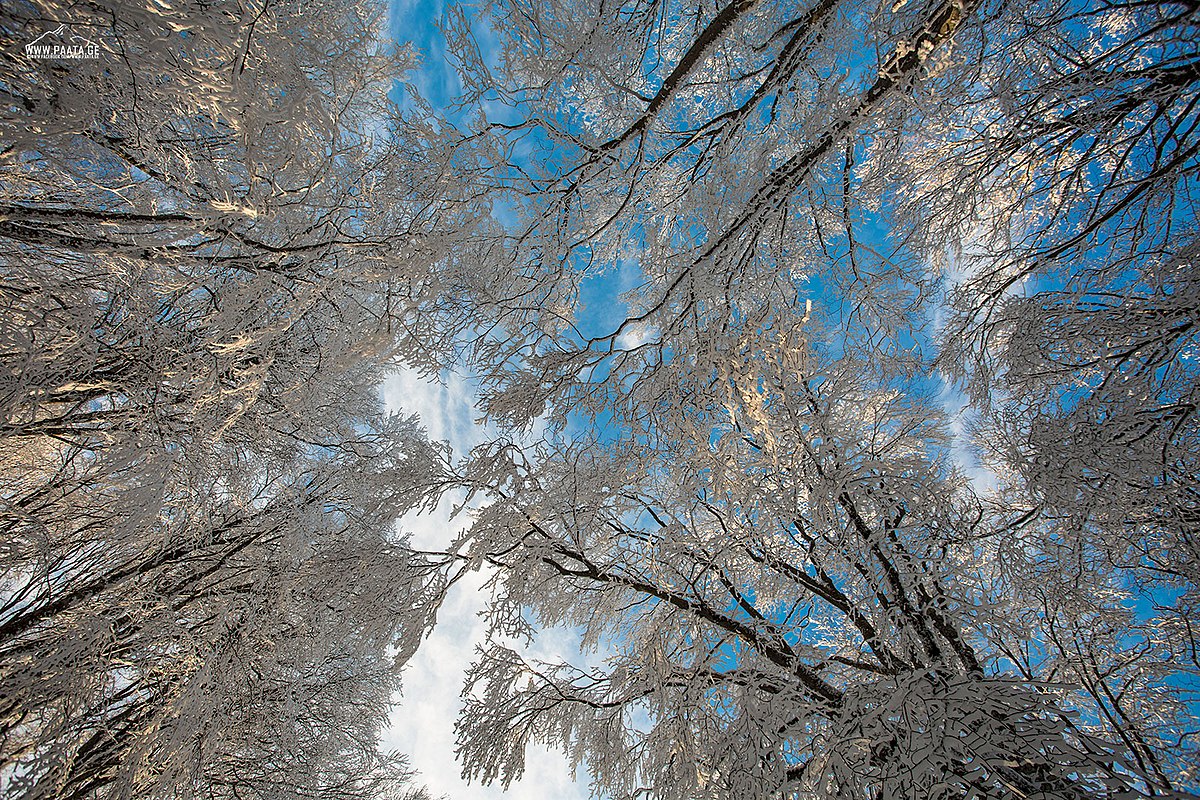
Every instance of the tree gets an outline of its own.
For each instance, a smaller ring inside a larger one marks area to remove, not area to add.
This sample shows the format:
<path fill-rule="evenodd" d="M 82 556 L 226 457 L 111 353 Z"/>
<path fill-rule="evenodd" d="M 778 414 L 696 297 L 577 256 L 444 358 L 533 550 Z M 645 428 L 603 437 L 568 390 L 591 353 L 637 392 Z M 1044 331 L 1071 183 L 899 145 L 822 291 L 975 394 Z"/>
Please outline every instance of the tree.
<path fill-rule="evenodd" d="M 1195 584 L 1195 572 L 1178 582 L 1170 574 L 1194 561 L 1194 461 L 1196 373 L 1188 353 L 1195 341 L 1192 306 L 1197 155 L 1195 86 L 1200 77 L 1194 8 L 1188 4 L 1102 7 L 1065 3 L 1047 7 L 1036 28 L 1009 34 L 974 58 L 973 79 L 952 86 L 953 103 L 933 107 L 930 126 L 939 136 L 916 133 L 906 157 L 889 148 L 887 157 L 914 191 L 902 215 L 927 230 L 928 247 L 957 246 L 963 279 L 952 292 L 938 363 L 966 380 L 985 418 L 980 442 L 999 471 L 1011 473 L 1027 507 L 1039 507 L 1071 538 L 1147 584 Z M 1165 571 L 1139 564 L 1133 552 L 1169 554 Z M 950 192 L 950 186 L 978 186 L 976 192 Z"/>
<path fill-rule="evenodd" d="M 413 58 L 384 44 L 375 4 L 344 3 L 318 14 L 261 3 L 109 4 L 103 7 L 19 2 L 4 5 L 0 131 L 0 539 L 0 780 L 11 797 L 370 797 L 407 792 L 403 760 L 379 755 L 375 743 L 402 665 L 432 621 L 442 581 L 393 528 L 400 515 L 423 504 L 441 457 L 412 421 L 383 414 L 374 385 L 402 345 L 418 359 L 410 324 L 428 296 L 422 277 L 438 254 L 439 225 L 464 227 L 441 171 L 436 128 L 418 114 L 406 118 L 387 97 Z M 26 59 L 21 48 L 54 24 L 65 23 L 102 45 L 97 61 L 61 62 Z"/>
<path fill-rule="evenodd" d="M 997 668 L 1013 627 L 1029 612 L 1024 599 L 1004 592 L 1004 565 L 993 560 L 998 532 L 965 481 L 948 465 L 938 412 L 927 403 L 864 382 L 865 363 L 847 355 L 829 363 L 804 342 L 769 335 L 727 345 L 742 375 L 687 394 L 689 424 L 640 432 L 630 440 L 548 448 L 528 464 L 511 449 L 480 460 L 479 484 L 502 487 L 454 553 L 495 567 L 493 626 L 508 635 L 530 632 L 529 625 L 579 625 L 586 642 L 606 641 L 616 650 L 603 669 L 589 671 L 562 664 L 529 664 L 508 647 L 493 645 L 472 668 L 473 695 L 459 725 L 464 768 L 486 780 L 519 775 L 525 744 L 532 739 L 563 745 L 613 796 L 738 797 L 784 793 L 800 796 L 1097 796 L 1162 779 L 1140 773 L 1134 757 L 1066 710 L 1075 703 L 1071 686 L 1053 681 L 1049 671 L 1027 676 Z"/>
<path fill-rule="evenodd" d="M 446 559 L 496 569 L 491 617 L 497 637 L 565 621 L 615 652 L 604 669 L 530 663 L 500 643 L 484 652 L 471 673 L 475 693 L 460 722 L 460 754 L 470 775 L 507 781 L 520 771 L 527 741 L 554 742 L 591 767 L 596 785 L 619 796 L 1120 797 L 1195 793 L 1195 473 L 1194 270 L 1197 66 L 1194 4 L 832 3 L 800 5 L 502 3 L 496 11 L 499 63 L 484 63 L 462 12 L 446 26 L 468 89 L 483 110 L 507 101 L 521 118 L 484 114 L 460 146 L 508 153 L 488 184 L 515 219 L 460 298 L 478 314 L 473 359 L 489 417 L 519 430 L 541 417 L 551 429 L 542 445 L 522 448 L 502 440 L 466 460 L 460 481 L 494 498 Z M 936 402 L 935 369 L 968 381 L 978 448 L 998 475 L 994 492 L 969 484 L 951 458 L 951 427 Z M 637 279 L 610 321 L 584 317 L 579 305 L 630 263 Z"/>
<path fill-rule="evenodd" d="M 404 481 L 405 459 L 422 457 L 403 441 L 415 435 L 410 423 L 359 441 L 360 453 L 311 465 L 307 474 L 274 478 L 248 504 L 211 487 L 207 507 L 174 499 L 149 530 L 107 529 L 103 557 L 86 550 L 68 563 L 73 575 L 41 574 L 7 604 L 3 630 L 4 751 L 17 768 L 8 785 L 14 796 L 88 797 L 97 795 L 228 796 L 367 796 L 403 775 L 375 753 L 375 738 L 398 680 L 397 664 L 409 656 L 430 620 L 421 616 L 439 585 L 435 575 L 389 538 L 398 507 L 385 486 Z"/>

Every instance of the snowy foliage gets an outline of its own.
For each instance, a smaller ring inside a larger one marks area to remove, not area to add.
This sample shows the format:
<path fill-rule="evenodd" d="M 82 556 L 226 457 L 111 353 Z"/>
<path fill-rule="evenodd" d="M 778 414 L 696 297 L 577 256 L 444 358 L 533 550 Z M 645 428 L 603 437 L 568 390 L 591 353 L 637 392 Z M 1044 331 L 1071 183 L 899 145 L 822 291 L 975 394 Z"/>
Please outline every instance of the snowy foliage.
<path fill-rule="evenodd" d="M 435 160 L 415 160 L 411 147 L 431 130 L 396 114 L 386 93 L 413 61 L 381 40 L 377 7 L 347 3 L 321 14 L 263 3 L 123 3 L 96 7 L 20 1 L 3 5 L 0 104 L 0 693 L 0 793 L 13 798 L 362 798 L 410 793 L 403 759 L 378 753 L 376 743 L 404 662 L 431 623 L 443 578 L 406 548 L 396 518 L 423 503 L 442 457 L 412 421 L 383 414 L 374 387 L 399 345 L 417 292 L 406 290 L 415 264 L 428 264 Z M 19 47 L 61 18 L 101 43 L 100 59 L 70 63 L 25 58 Z"/>
<path fill-rule="evenodd" d="M 555 742 L 591 770 L 597 788 L 616 797 L 1135 797 L 1197 792 L 1198 653 L 1196 219 L 1200 34 L 1194 3 L 944 2 L 682 3 L 652 0 L 615 4 L 508 1 L 494 9 L 499 56 L 485 65 L 462 23 L 452 30 L 465 85 L 481 103 L 476 129 L 461 145 L 510 153 L 492 172 L 492 190 L 511 209 L 499 283 L 472 299 L 487 336 L 468 353 L 492 420 L 521 429 L 538 417 L 550 430 L 541 446 L 481 449 L 463 468 L 471 484 L 494 498 L 449 558 L 495 567 L 494 644 L 479 656 L 459 731 L 465 770 L 487 781 L 519 775 L 526 742 Z M 524 627 L 570 623 L 609 659 L 592 670 L 527 661 L 503 642 Z M 995 479 L 994 490 L 967 480 L 940 396 L 942 375 L 966 389 L 969 445 Z M 607 315 L 582 316 L 577 300 L 634 263 L 638 279 Z"/>
<path fill-rule="evenodd" d="M 0 749 L 5 790 L 19 797 L 361 797 L 404 790 L 402 764 L 374 753 L 374 735 L 400 667 L 432 623 L 443 591 L 470 570 L 487 570 L 489 634 L 469 672 L 457 750 L 467 776 L 508 784 L 522 773 L 529 743 L 557 746 L 590 772 L 596 792 L 619 798 L 991 798 L 995 800 L 1192 797 L 1200 790 L 1197 356 L 1200 20 L 1195 2 L 940 0 L 778 2 L 503 0 L 490 9 L 491 33 L 467 7 L 451 7 L 442 25 L 464 87 L 457 130 L 411 93 L 402 114 L 387 94 L 412 59 L 380 42 L 375 7 L 182 2 L 100 8 L 24 0 L 4 6 L 0 60 L 0 415 Z M 455 458 L 407 420 L 380 414 L 373 385 L 398 360 L 424 371 L 471 369 L 495 439 Z M 41 20 L 75 14 L 114 56 L 89 69 L 14 56 Z M 430 507 L 452 492 L 471 523 L 441 551 L 413 552 L 392 525 L 407 510 Z M 577 664 L 531 659 L 520 644 L 546 626 L 570 626 L 593 658 Z M 949 416 L 946 383 L 966 399 L 961 420 Z"/>

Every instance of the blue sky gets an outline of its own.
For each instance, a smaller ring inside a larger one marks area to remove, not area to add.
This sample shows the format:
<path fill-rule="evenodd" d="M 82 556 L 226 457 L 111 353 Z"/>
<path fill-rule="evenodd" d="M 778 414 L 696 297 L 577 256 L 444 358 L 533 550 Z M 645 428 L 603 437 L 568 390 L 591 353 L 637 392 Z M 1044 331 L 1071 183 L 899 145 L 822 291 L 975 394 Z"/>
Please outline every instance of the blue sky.
<path fill-rule="evenodd" d="M 411 44 L 421 55 L 421 68 L 410 77 L 411 82 L 418 87 L 427 100 L 437 108 L 444 108 L 457 94 L 460 88 L 457 75 L 445 56 L 445 42 L 438 28 L 438 22 L 444 14 L 445 4 L 442 0 L 391 0 L 389 8 L 389 29 L 392 36 L 397 42 Z"/>

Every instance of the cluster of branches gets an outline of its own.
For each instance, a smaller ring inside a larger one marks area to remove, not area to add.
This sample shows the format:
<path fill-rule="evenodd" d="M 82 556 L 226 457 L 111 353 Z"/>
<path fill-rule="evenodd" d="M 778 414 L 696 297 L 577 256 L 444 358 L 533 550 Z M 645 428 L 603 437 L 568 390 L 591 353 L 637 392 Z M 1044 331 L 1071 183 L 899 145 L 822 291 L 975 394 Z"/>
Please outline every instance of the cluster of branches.
<path fill-rule="evenodd" d="M 0 16 L 0 688 L 0 793 L 13 798 L 191 797 L 238 798 L 415 796 L 402 758 L 379 754 L 376 744 L 404 663 L 431 622 L 443 579 L 410 551 L 395 526 L 398 517 L 422 503 L 441 456 L 412 421 L 383 413 L 375 385 L 400 348 L 415 353 L 410 321 L 432 291 L 421 276 L 433 258 L 436 226 L 464 229 L 437 200 L 449 198 L 428 119 L 401 115 L 387 96 L 413 60 L 387 43 L 380 6 L 352 1 L 318 9 L 261 2 L 85 4 L 14 0 Z M 26 59 L 21 47 L 62 22 L 101 48 L 94 62 Z"/>
<path fill-rule="evenodd" d="M 1127 798 L 1196 796 L 1200 670 L 1198 423 L 1196 190 L 1200 160 L 1200 10 L 1195 3 L 956 0 L 683 3 L 661 0 L 601 3 L 505 1 L 493 9 L 499 55 L 484 59 L 467 14 L 451 11 L 445 28 L 479 121 L 459 148 L 506 155 L 480 178 L 511 220 L 473 282 L 454 286 L 474 314 L 469 362 L 481 377 L 486 415 L 503 426 L 549 430 L 537 447 L 498 441 L 466 459 L 458 480 L 492 500 L 444 557 L 458 569 L 491 566 L 493 643 L 473 666 L 458 740 L 466 774 L 488 781 L 519 776 L 528 741 L 556 744 L 589 767 L 597 787 L 615 797 Z M 597 668 L 529 662 L 504 642 L 554 624 L 575 625 L 608 659 Z M 619 300 L 599 296 L 618 282 L 628 290 Z M 966 411 L 949 417 L 957 386 Z"/>
<path fill-rule="evenodd" d="M 532 739 L 560 746 L 590 767 L 597 789 L 621 797 L 1119 798 L 1196 796 L 1200 610 L 1196 311 L 1200 8 L 1194 3 L 970 0 L 590 3 L 508 0 L 494 8 L 500 53 L 485 60 L 465 10 L 451 9 L 445 26 L 475 118 L 465 136 L 436 123 L 418 99 L 401 115 L 387 95 L 410 59 L 383 46 L 372 6 L 340 3 L 334 13 L 234 1 L 106 8 L 21 0 L 0 17 L 0 527 L 0 781 L 19 797 L 361 797 L 402 788 L 400 765 L 375 754 L 374 736 L 401 663 L 428 627 L 445 584 L 473 567 L 492 569 L 492 639 L 474 666 L 458 744 L 468 775 L 511 782 Z M 544 425 L 538 445 L 493 441 L 454 465 L 408 421 L 381 414 L 373 385 L 395 359 L 427 368 L 466 363 L 480 376 L 485 414 L 510 433 Z M 397 517 L 458 487 L 486 496 L 470 527 L 442 553 L 412 553 L 392 530 Z M 504 643 L 555 623 L 573 625 L 609 656 L 603 667 L 531 663 Z M 58 19 L 88 28 L 110 56 L 90 65 L 28 60 L 19 48 Z M 941 375 L 963 387 L 969 425 L 949 414 Z M 630 291 L 598 312 L 582 305 L 618 281 Z M 969 448 L 987 475 L 968 480 Z"/>

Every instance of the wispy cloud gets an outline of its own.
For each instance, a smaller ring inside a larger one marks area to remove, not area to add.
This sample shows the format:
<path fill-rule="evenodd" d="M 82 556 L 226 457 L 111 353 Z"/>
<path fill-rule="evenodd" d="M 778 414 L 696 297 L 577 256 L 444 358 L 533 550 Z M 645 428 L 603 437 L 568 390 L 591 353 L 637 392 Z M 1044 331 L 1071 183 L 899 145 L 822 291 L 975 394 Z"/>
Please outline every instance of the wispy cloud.
<path fill-rule="evenodd" d="M 392 38 L 399 43 L 410 43 L 420 55 L 421 65 L 409 78 L 426 100 L 436 108 L 444 108 L 462 92 L 462 86 L 457 73 L 447 58 L 445 41 L 438 26 L 445 12 L 444 0 L 392 0 L 389 6 L 389 28 Z"/>
<path fill-rule="evenodd" d="M 952 437 L 951 442 L 950 455 L 953 462 L 971 482 L 975 491 L 983 495 L 988 495 L 995 491 L 998 485 L 997 476 L 980 461 L 971 445 L 971 437 L 968 424 L 971 407 L 967 395 L 948 376 L 939 373 L 941 389 L 938 399 L 949 420 L 949 431 Z"/>
<path fill-rule="evenodd" d="M 482 786 L 464 781 L 454 755 L 454 723 L 462 706 L 461 695 L 466 669 L 486 635 L 486 623 L 480 615 L 486 600 L 486 574 L 476 573 L 466 576 L 452 588 L 439 614 L 437 627 L 421 646 L 405 671 L 403 691 L 381 743 L 383 749 L 405 752 L 432 796 L 463 800 L 542 800 L 546 798 L 581 800 L 589 796 L 585 774 L 580 769 L 579 782 L 563 754 L 531 746 L 525 776 L 506 792 L 498 786 Z M 390 411 L 419 414 L 431 438 L 448 441 L 458 454 L 487 439 L 490 430 L 474 423 L 479 411 L 473 406 L 470 383 L 457 375 L 448 375 L 439 383 L 425 381 L 415 371 L 401 370 L 386 381 L 380 391 Z M 407 516 L 400 526 L 411 535 L 415 546 L 425 549 L 444 549 L 469 521 L 465 515 L 450 519 L 453 502 L 447 498 L 433 513 Z M 577 660 L 578 640 L 568 631 L 556 629 L 542 633 L 529 651 L 532 656 L 548 660 Z"/>

